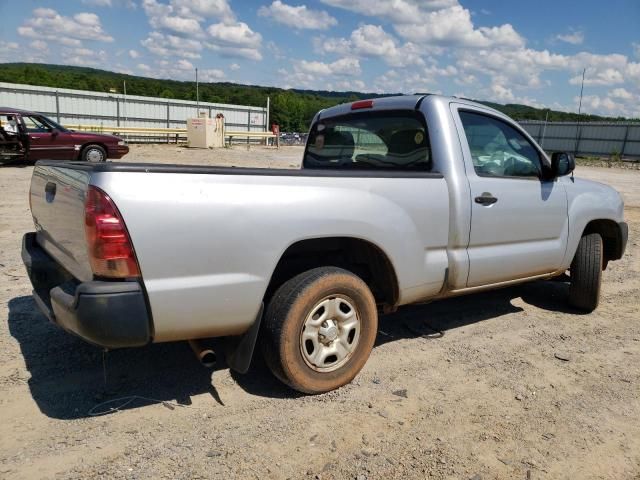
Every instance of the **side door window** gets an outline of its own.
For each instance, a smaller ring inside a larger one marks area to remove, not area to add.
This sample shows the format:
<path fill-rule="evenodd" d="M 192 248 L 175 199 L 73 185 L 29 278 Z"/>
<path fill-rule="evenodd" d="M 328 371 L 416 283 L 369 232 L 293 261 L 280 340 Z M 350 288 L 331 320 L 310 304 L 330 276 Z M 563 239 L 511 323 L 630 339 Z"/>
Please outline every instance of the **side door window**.
<path fill-rule="evenodd" d="M 460 111 L 460 116 L 468 142 L 475 171 L 478 176 L 499 177 L 531 177 L 540 178 L 542 171 L 542 163 L 537 149 L 529 142 L 527 138 L 507 123 L 493 117 L 467 111 Z"/>
<path fill-rule="evenodd" d="M 30 116 L 22 116 L 25 126 L 27 133 L 49 133 L 51 130 L 49 126 L 42 121 L 38 117 Z"/>

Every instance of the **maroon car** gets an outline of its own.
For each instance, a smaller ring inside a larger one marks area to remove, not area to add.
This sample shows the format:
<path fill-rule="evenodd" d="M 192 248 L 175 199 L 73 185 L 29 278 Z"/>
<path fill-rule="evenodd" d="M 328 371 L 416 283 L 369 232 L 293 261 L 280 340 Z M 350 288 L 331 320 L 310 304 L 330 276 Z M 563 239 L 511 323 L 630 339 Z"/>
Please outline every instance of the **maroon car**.
<path fill-rule="evenodd" d="M 41 114 L 12 108 L 0 108 L 0 163 L 20 159 L 32 162 L 43 159 L 64 160 L 81 160 L 95 162 L 104 161 L 108 158 L 119 159 L 129 152 L 129 148 L 124 140 L 116 136 L 69 130 Z"/>

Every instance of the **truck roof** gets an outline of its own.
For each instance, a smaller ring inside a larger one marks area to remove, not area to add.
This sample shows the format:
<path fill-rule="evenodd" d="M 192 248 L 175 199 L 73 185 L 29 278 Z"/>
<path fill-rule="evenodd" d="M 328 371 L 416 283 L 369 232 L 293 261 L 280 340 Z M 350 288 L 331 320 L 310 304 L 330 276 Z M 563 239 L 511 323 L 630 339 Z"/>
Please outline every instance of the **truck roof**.
<path fill-rule="evenodd" d="M 370 100 L 373 105 L 362 108 L 369 110 L 401 110 L 406 109 L 411 110 L 415 109 L 419 102 L 424 101 L 448 103 L 453 102 L 461 103 L 491 111 L 498 115 L 503 116 L 502 113 L 485 105 L 466 99 L 457 97 L 434 94 L 418 94 L 414 95 L 408 95 L 384 97 L 375 98 L 342 104 L 322 110 L 315 116 L 314 121 L 323 118 L 347 114 L 353 111 L 352 105 L 362 102 L 364 103 Z"/>

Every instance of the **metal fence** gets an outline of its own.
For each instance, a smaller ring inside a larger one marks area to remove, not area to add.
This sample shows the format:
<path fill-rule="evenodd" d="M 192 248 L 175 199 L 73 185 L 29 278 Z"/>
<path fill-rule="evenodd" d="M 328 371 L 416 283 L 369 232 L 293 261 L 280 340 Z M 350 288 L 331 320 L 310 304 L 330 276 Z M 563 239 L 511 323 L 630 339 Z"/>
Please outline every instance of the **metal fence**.
<path fill-rule="evenodd" d="M 154 97 L 149 97 L 53 88 L 0 82 L 0 106 L 17 108 L 39 112 L 62 124 L 131 127 L 170 128 L 186 128 L 186 119 L 197 117 L 199 111 L 206 111 L 212 119 L 219 113 L 224 115 L 226 128 L 235 131 L 256 131 L 263 132 L 267 130 L 268 118 L 267 108 L 250 106 L 187 101 Z"/>
<path fill-rule="evenodd" d="M 572 152 L 576 155 L 583 156 L 595 155 L 600 156 L 618 156 L 636 159 L 640 159 L 640 123 L 623 123 L 591 122 L 587 123 L 561 122 L 519 121 L 520 125 L 547 151 L 563 151 Z"/>

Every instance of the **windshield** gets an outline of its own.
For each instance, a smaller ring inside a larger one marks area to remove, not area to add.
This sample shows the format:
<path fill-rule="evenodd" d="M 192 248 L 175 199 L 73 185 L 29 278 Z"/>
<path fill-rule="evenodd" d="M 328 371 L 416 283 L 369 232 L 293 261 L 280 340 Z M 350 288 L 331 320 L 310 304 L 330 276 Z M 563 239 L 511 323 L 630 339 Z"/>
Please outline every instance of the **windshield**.
<path fill-rule="evenodd" d="M 319 120 L 312 128 L 307 143 L 303 164 L 304 168 L 363 169 L 429 170 L 431 166 L 430 151 L 426 127 L 422 115 L 413 111 L 391 111 L 373 112 L 369 111 Z"/>

